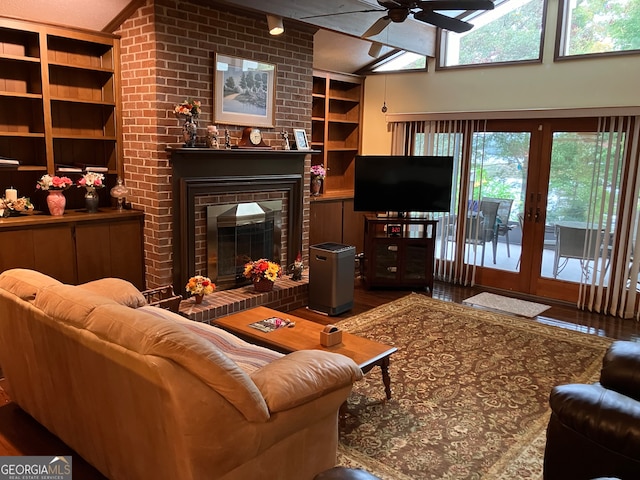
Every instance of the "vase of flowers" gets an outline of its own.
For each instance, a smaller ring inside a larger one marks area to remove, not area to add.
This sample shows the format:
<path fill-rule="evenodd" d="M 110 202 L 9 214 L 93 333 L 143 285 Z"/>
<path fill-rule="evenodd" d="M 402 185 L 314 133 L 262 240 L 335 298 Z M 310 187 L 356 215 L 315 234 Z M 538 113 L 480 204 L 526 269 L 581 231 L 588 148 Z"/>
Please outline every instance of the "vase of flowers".
<path fill-rule="evenodd" d="M 51 216 L 63 216 L 66 204 L 66 199 L 62 192 L 74 184 L 68 177 L 51 176 L 51 175 L 45 173 L 37 183 L 36 188 L 48 192 L 47 203 Z"/>
<path fill-rule="evenodd" d="M 249 262 L 246 264 L 243 273 L 244 277 L 252 280 L 255 290 L 260 292 L 264 292 L 272 290 L 275 282 L 278 278 L 282 276 L 282 269 L 279 264 L 263 258 L 258 260 Z"/>
<path fill-rule="evenodd" d="M 321 190 L 323 181 L 326 175 L 326 171 L 322 165 L 313 165 L 310 170 L 311 176 L 311 193 L 314 197 L 320 195 Z"/>
<path fill-rule="evenodd" d="M 197 275 L 190 278 L 186 286 L 186 291 L 192 294 L 195 298 L 195 303 L 198 304 L 202 303 L 204 295 L 212 293 L 215 289 L 215 285 L 209 278 L 199 275 Z"/>
<path fill-rule="evenodd" d="M 197 136 L 197 121 L 201 111 L 201 102 L 193 99 L 188 99 L 179 104 L 174 107 L 174 113 L 176 117 L 184 120 L 183 133 L 184 147 L 195 147 Z"/>
<path fill-rule="evenodd" d="M 97 190 L 104 187 L 104 175 L 96 172 L 86 172 L 83 176 L 77 183 L 77 187 L 83 187 L 86 189 L 85 198 L 85 205 L 88 213 L 94 213 L 98 212 L 99 198 Z"/>

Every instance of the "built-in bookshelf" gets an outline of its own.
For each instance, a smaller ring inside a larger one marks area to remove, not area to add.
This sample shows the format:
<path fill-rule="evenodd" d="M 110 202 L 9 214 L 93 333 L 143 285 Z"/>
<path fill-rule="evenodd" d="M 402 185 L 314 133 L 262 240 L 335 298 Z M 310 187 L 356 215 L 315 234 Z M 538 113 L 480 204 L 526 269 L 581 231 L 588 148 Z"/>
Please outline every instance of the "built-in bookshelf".
<path fill-rule="evenodd" d="M 312 126 L 311 147 L 320 153 L 312 155 L 312 164 L 320 164 L 324 166 L 327 173 L 322 190 L 323 196 L 352 196 L 353 192 L 354 169 L 355 157 L 360 149 L 360 132 L 362 85 L 362 77 L 315 70 L 313 79 Z"/>
<path fill-rule="evenodd" d="M 320 164 L 326 169 L 326 175 L 320 196 L 311 197 L 310 244 L 329 242 L 337 242 L 356 246 L 357 252 L 362 252 L 363 242 L 363 215 L 353 211 L 353 201 L 355 158 L 360 151 L 360 138 L 361 108 L 363 79 L 359 76 L 315 70 L 313 79 L 312 120 L 311 146 L 316 153 L 312 155 L 312 164 Z"/>
<path fill-rule="evenodd" d="M 18 160 L 17 172 L 47 173 L 55 174 L 57 165 L 89 164 L 106 167 L 108 173 L 121 175 L 119 94 L 119 39 L 112 35 L 0 18 L 0 157 Z"/>

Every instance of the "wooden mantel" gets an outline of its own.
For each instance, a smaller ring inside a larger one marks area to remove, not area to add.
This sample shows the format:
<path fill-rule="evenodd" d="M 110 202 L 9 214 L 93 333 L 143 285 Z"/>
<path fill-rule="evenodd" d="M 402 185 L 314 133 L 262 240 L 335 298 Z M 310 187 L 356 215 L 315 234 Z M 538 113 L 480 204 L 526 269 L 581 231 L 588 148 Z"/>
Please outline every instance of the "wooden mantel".
<path fill-rule="evenodd" d="M 298 253 L 302 250 L 303 208 L 305 189 L 304 181 L 306 156 L 314 152 L 291 150 L 212 149 L 206 148 L 177 148 L 168 150 L 172 167 L 173 219 L 173 285 L 184 285 L 195 269 L 196 257 L 195 247 L 196 227 L 196 197 L 211 194 L 220 194 L 240 192 L 253 192 L 286 191 L 289 199 L 288 224 L 288 243 L 286 264 L 292 263 Z"/>

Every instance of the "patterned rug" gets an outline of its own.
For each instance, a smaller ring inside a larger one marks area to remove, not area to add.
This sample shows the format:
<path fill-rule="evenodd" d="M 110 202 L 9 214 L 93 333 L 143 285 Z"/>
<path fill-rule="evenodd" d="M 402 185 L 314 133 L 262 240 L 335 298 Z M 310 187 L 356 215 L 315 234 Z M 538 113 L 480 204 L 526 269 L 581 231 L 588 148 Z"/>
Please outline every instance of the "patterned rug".
<path fill-rule="evenodd" d="M 464 300 L 463 303 L 486 308 L 496 311 L 510 313 L 521 316 L 531 318 L 536 316 L 552 307 L 548 305 L 526 301 L 514 298 L 484 292 Z"/>
<path fill-rule="evenodd" d="M 386 403 L 379 369 L 375 368 L 356 384 L 348 402 L 348 413 L 340 429 L 339 464 L 364 469 L 385 480 L 426 479 L 541 479 L 546 427 L 549 413 L 548 399 L 551 388 L 557 384 L 595 381 L 599 373 L 602 357 L 611 340 L 536 323 L 530 320 L 476 309 L 414 293 L 339 323 L 347 331 L 397 347 L 398 351 L 392 355 L 390 370 L 393 398 Z"/>

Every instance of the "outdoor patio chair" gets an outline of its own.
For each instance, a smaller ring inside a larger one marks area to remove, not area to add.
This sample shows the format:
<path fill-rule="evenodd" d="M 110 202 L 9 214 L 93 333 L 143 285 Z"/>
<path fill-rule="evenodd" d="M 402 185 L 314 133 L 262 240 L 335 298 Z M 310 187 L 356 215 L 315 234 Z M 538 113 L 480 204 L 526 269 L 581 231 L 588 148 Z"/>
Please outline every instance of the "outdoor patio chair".
<path fill-rule="evenodd" d="M 493 249 L 493 263 L 496 264 L 497 238 L 497 214 L 499 206 L 499 202 L 487 201 L 484 200 L 479 203 L 478 215 L 472 215 L 467 218 L 468 223 L 466 234 L 466 244 L 482 245 L 481 260 L 481 266 L 484 266 L 485 248 L 487 242 L 491 242 Z"/>
<path fill-rule="evenodd" d="M 593 229 L 588 229 L 586 224 L 582 222 L 560 222 L 555 225 L 556 239 L 553 272 L 554 279 L 562 272 L 570 259 L 578 259 L 585 278 L 589 277 L 589 261 L 595 261 L 602 257 L 606 250 L 607 262 L 604 270 L 608 267 L 609 257 L 609 253 L 612 245 L 611 238 L 605 238 L 603 230 Z"/>
<path fill-rule="evenodd" d="M 482 201 L 498 202 L 499 204 L 497 215 L 497 235 L 505 237 L 507 252 L 507 257 L 510 257 L 509 231 L 515 227 L 509 224 L 509 219 L 514 199 L 483 197 Z"/>

